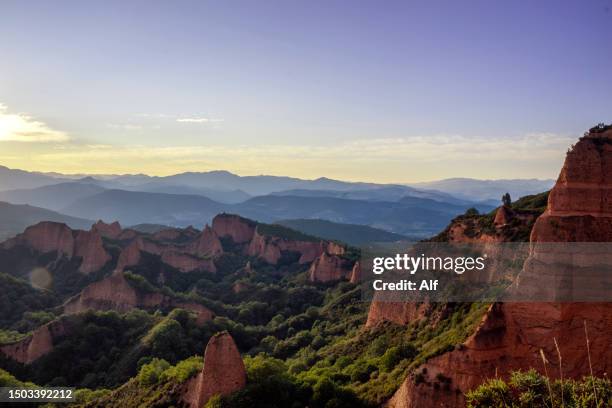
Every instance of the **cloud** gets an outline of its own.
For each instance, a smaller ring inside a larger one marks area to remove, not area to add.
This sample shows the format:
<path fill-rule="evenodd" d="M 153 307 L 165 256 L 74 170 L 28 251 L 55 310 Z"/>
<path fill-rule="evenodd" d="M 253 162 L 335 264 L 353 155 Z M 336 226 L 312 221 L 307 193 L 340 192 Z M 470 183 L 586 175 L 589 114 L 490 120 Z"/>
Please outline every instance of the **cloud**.
<path fill-rule="evenodd" d="M 546 133 L 540 133 L 504 138 L 482 138 L 457 135 L 444 135 L 367 139 L 322 145 L 306 144 L 216 145 L 162 146 L 132 145 L 114 146 L 104 145 L 98 146 L 91 144 L 86 146 L 70 144 L 47 149 L 36 156 L 37 164 L 53 169 L 70 164 L 70 172 L 129 173 L 171 174 L 185 171 L 202 171 L 218 169 L 225 169 L 241 174 L 272 174 L 311 178 L 322 176 L 351 180 L 397 182 L 419 181 L 460 176 L 482 178 L 512 178 L 553 177 L 557 174 L 567 148 L 575 141 L 575 137 Z"/>
<path fill-rule="evenodd" d="M 204 118 L 197 117 L 193 118 L 177 118 L 176 121 L 182 123 L 216 123 L 225 121 L 223 119 L 209 118 Z"/>
<path fill-rule="evenodd" d="M 10 141 L 17 142 L 64 142 L 70 139 L 68 135 L 64 132 L 52 129 L 46 123 L 36 120 L 28 115 L 16 113 L 9 113 L 6 105 L 0 104 L 0 142 Z"/>
<path fill-rule="evenodd" d="M 120 124 L 111 123 L 107 124 L 107 127 L 112 129 L 131 130 L 142 130 L 143 126 L 142 125 L 132 124 Z"/>

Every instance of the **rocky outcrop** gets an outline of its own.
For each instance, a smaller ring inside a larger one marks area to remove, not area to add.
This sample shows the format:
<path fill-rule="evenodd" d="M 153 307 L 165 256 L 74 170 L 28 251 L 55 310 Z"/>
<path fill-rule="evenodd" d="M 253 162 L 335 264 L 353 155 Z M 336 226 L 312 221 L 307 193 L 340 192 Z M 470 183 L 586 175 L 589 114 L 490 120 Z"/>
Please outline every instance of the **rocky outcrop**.
<path fill-rule="evenodd" d="M 227 214 L 226 213 L 215 216 L 212 222 L 212 228 L 218 237 L 230 237 L 234 243 L 242 244 L 250 242 L 255 232 L 256 223 L 252 221 L 237 215 Z"/>
<path fill-rule="evenodd" d="M 418 321 L 426 317 L 432 306 L 427 303 L 412 303 L 402 302 L 380 301 L 374 300 L 371 304 L 369 310 L 366 324 L 366 328 L 372 328 L 384 322 L 390 322 L 401 325 L 406 325 L 411 322 Z"/>
<path fill-rule="evenodd" d="M 143 300 L 134 288 L 129 283 L 121 272 L 116 272 L 109 277 L 97 282 L 91 284 L 82 290 L 80 294 L 68 300 L 64 305 L 64 312 L 68 314 L 74 314 L 83 312 L 87 310 L 115 310 L 121 312 L 126 312 L 143 304 Z"/>
<path fill-rule="evenodd" d="M 148 309 L 159 308 L 183 308 L 196 314 L 196 323 L 200 324 L 214 318 L 214 313 L 200 303 L 188 302 L 165 295 L 160 292 L 150 291 L 136 287 L 130 283 L 123 273 L 117 271 L 110 276 L 100 281 L 90 284 L 77 295 L 68 300 L 63 307 L 65 314 L 76 314 L 91 310 L 113 310 L 123 313 L 136 308 Z"/>
<path fill-rule="evenodd" d="M 499 207 L 496 213 L 494 220 L 494 224 L 496 227 L 500 227 L 509 224 L 514 215 L 512 209 L 506 205 L 502 205 L 504 206 Z"/>
<path fill-rule="evenodd" d="M 325 243 L 321 241 L 301 241 L 266 235 L 261 234 L 256 230 L 246 252 L 250 256 L 255 256 L 261 258 L 270 264 L 274 265 L 278 264 L 283 252 L 291 252 L 299 254 L 298 263 L 303 264 L 308 263 L 313 261 L 323 253 L 325 248 Z"/>
<path fill-rule="evenodd" d="M 221 243 L 216 233 L 210 226 L 206 225 L 203 231 L 193 243 L 190 247 L 191 253 L 197 256 L 204 257 L 204 256 L 211 257 L 222 255 L 223 251 Z"/>
<path fill-rule="evenodd" d="M 359 261 L 354 264 L 350 275 L 349 282 L 355 284 L 360 283 L 362 275 L 361 266 Z"/>
<path fill-rule="evenodd" d="M 11 248 L 18 245 L 23 245 L 41 253 L 46 253 L 57 252 L 59 257 L 64 256 L 68 258 L 72 258 L 74 251 L 74 239 L 72 231 L 68 226 L 62 223 L 50 222 L 42 222 L 29 227 L 21 234 L 3 244 L 4 248 Z"/>
<path fill-rule="evenodd" d="M 309 280 L 312 282 L 326 282 L 335 281 L 343 279 L 349 279 L 353 270 L 353 264 L 349 261 L 337 255 L 331 255 L 325 252 L 312 263 L 309 272 Z"/>
<path fill-rule="evenodd" d="M 137 265 L 141 259 L 141 250 L 144 246 L 140 238 L 137 238 L 134 240 L 122 250 L 120 254 L 117 262 L 116 271 L 123 271 L 127 268 Z"/>
<path fill-rule="evenodd" d="M 169 303 L 171 303 L 172 307 L 185 309 L 195 314 L 195 320 L 197 325 L 201 326 L 206 322 L 214 319 L 215 315 L 211 310 L 200 304 L 191 302 L 173 301 Z"/>
<path fill-rule="evenodd" d="M 96 232 L 101 236 L 105 238 L 114 239 L 118 239 L 122 233 L 122 229 L 120 224 L 116 221 L 110 224 L 107 224 L 100 220 L 92 226 L 92 231 Z"/>
<path fill-rule="evenodd" d="M 167 228 L 156 232 L 152 235 L 153 239 L 157 240 L 158 241 L 173 241 L 177 239 L 181 236 L 182 232 L 180 229 L 176 228 Z"/>
<path fill-rule="evenodd" d="M 161 256 L 161 261 L 166 264 L 182 272 L 201 271 L 205 271 L 215 273 L 216 269 L 215 265 L 212 259 L 201 258 L 172 248 L 167 248 L 162 251 Z"/>
<path fill-rule="evenodd" d="M 571 303 L 565 304 L 510 303 L 492 305 L 475 332 L 464 344 L 454 350 L 432 359 L 416 371 L 422 376 L 417 385 L 414 376 L 409 376 L 387 405 L 392 408 L 440 407 L 463 407 L 465 403 L 463 394 L 496 375 L 506 379 L 512 371 L 534 368 L 541 371 L 542 364 L 539 352 L 543 350 L 548 360 L 552 362 L 558 362 L 553 337 L 558 340 L 563 359 L 563 374 L 565 378 L 578 378 L 589 374 L 589 370 L 583 321 L 587 322 L 590 333 L 598 333 L 590 338 L 591 356 L 597 356 L 593 361 L 593 368 L 596 375 L 602 375 L 612 368 L 612 359 L 607 350 L 612 334 L 611 308 L 609 304 L 585 304 Z M 553 378 L 559 378 L 558 364 L 553 363 L 548 368 L 548 375 Z"/>
<path fill-rule="evenodd" d="M 102 269 L 106 263 L 110 261 L 111 257 L 104 248 L 101 236 L 95 227 L 90 231 L 73 231 L 66 224 L 51 222 L 42 222 L 27 228 L 24 232 L 13 239 L 8 241 L 2 245 L 6 248 L 10 248 L 16 246 L 24 246 L 43 254 L 56 252 L 59 258 L 64 257 L 68 259 L 75 257 L 81 258 L 81 263 L 79 267 L 79 272 L 86 274 Z"/>
<path fill-rule="evenodd" d="M 225 396 L 242 389 L 246 386 L 246 372 L 242 359 L 234 341 L 229 333 L 223 332 L 212 337 L 209 341 L 206 348 L 204 358 L 204 367 L 200 373 L 186 383 L 182 399 L 190 408 L 201 408 L 212 396 L 217 395 Z"/>
<path fill-rule="evenodd" d="M 392 408 L 437 407 L 464 407 L 463 394 L 496 375 L 506 378 L 512 370 L 541 368 L 540 349 L 551 362 L 557 360 L 553 338 L 557 339 L 563 359 L 563 375 L 568 379 L 590 374 L 585 338 L 584 325 L 594 334 L 590 339 L 590 350 L 594 374 L 600 376 L 612 369 L 612 356 L 607 349 L 612 339 L 612 303 L 498 303 L 491 306 L 473 335 L 453 351 L 437 356 L 418 369 L 422 379 L 417 383 L 413 377 L 408 377 L 387 405 Z M 612 174 L 612 131 L 584 136 L 568 154 L 559 178 L 549 196 L 547 211 L 538 218 L 531 232 L 531 251 L 519 276 L 518 288 L 526 291 L 554 287 L 568 270 L 562 266 L 555 263 L 564 253 L 555 253 L 555 245 L 546 253 L 542 253 L 542 243 L 585 242 L 612 242 L 612 211 L 610 189 Z M 548 375 L 554 379 L 561 376 L 555 363 L 548 367 Z M 603 256 L 596 261 L 607 260 Z M 439 378 L 445 378 L 443 385 Z"/>
<path fill-rule="evenodd" d="M 219 254 L 214 248 L 221 249 L 214 244 L 202 244 L 202 236 L 192 243 L 185 246 L 181 246 L 167 243 L 161 244 L 148 238 L 138 237 L 128 244 L 121 252 L 118 260 L 116 270 L 123 271 L 130 267 L 138 265 L 141 261 L 143 252 L 159 256 L 162 262 L 182 272 L 201 271 L 216 272 L 216 268 L 213 260 L 210 256 L 203 257 L 193 254 L 199 252 L 197 248 L 203 246 L 212 249 L 214 253 Z"/>
<path fill-rule="evenodd" d="M 74 250 L 74 256 L 82 258 L 79 268 L 79 272 L 87 274 L 100 270 L 111 260 L 111 257 L 104 248 L 101 236 L 96 229 L 92 229 L 92 231 L 77 231 L 76 234 Z"/>
<path fill-rule="evenodd" d="M 341 256 L 345 254 L 346 252 L 346 247 L 343 245 L 336 242 L 335 242 L 329 241 L 326 246 L 325 250 L 328 254 L 333 255 Z"/>
<path fill-rule="evenodd" d="M 26 364 L 30 364 L 36 360 L 52 351 L 57 339 L 68 334 L 68 326 L 64 320 L 55 320 L 38 328 L 25 338 L 17 342 L 0 346 L 0 352 L 10 358 L 20 363 Z"/>

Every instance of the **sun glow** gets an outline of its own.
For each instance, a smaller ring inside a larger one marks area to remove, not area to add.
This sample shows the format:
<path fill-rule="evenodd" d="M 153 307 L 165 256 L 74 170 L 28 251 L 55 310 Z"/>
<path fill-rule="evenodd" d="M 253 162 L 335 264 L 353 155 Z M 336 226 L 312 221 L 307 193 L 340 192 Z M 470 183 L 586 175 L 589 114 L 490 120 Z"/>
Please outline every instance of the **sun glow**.
<path fill-rule="evenodd" d="M 69 140 L 68 135 L 63 132 L 51 129 L 43 122 L 36 120 L 29 116 L 22 114 L 8 113 L 8 108 L 4 105 L 0 104 L 0 141 L 31 142 L 60 142 Z"/>

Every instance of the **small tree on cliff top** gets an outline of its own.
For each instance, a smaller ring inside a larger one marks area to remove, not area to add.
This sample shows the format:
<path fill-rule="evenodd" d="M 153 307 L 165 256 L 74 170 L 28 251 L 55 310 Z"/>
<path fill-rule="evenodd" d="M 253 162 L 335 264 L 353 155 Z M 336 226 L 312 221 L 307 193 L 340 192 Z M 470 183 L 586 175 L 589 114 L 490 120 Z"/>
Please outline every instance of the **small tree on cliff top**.
<path fill-rule="evenodd" d="M 510 194 L 507 191 L 502 197 L 502 202 L 504 206 L 510 206 L 512 202 Z"/>

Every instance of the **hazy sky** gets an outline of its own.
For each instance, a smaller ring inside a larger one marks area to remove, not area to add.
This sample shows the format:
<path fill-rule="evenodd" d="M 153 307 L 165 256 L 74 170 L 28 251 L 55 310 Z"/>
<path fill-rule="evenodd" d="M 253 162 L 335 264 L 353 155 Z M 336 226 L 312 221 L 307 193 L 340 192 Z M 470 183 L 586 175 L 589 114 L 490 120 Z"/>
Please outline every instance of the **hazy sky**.
<path fill-rule="evenodd" d="M 556 177 L 567 147 L 589 126 L 612 119 L 612 1 L 471 1 L 220 1 L 208 2 L 166 1 L 55 1 L 0 1 L 0 164 L 23 169 L 77 173 L 142 173 L 157 174 L 224 169 L 244 175 L 264 173 L 312 178 L 322 176 L 351 180 L 403 182 L 462 176 L 482 178 Z"/>

